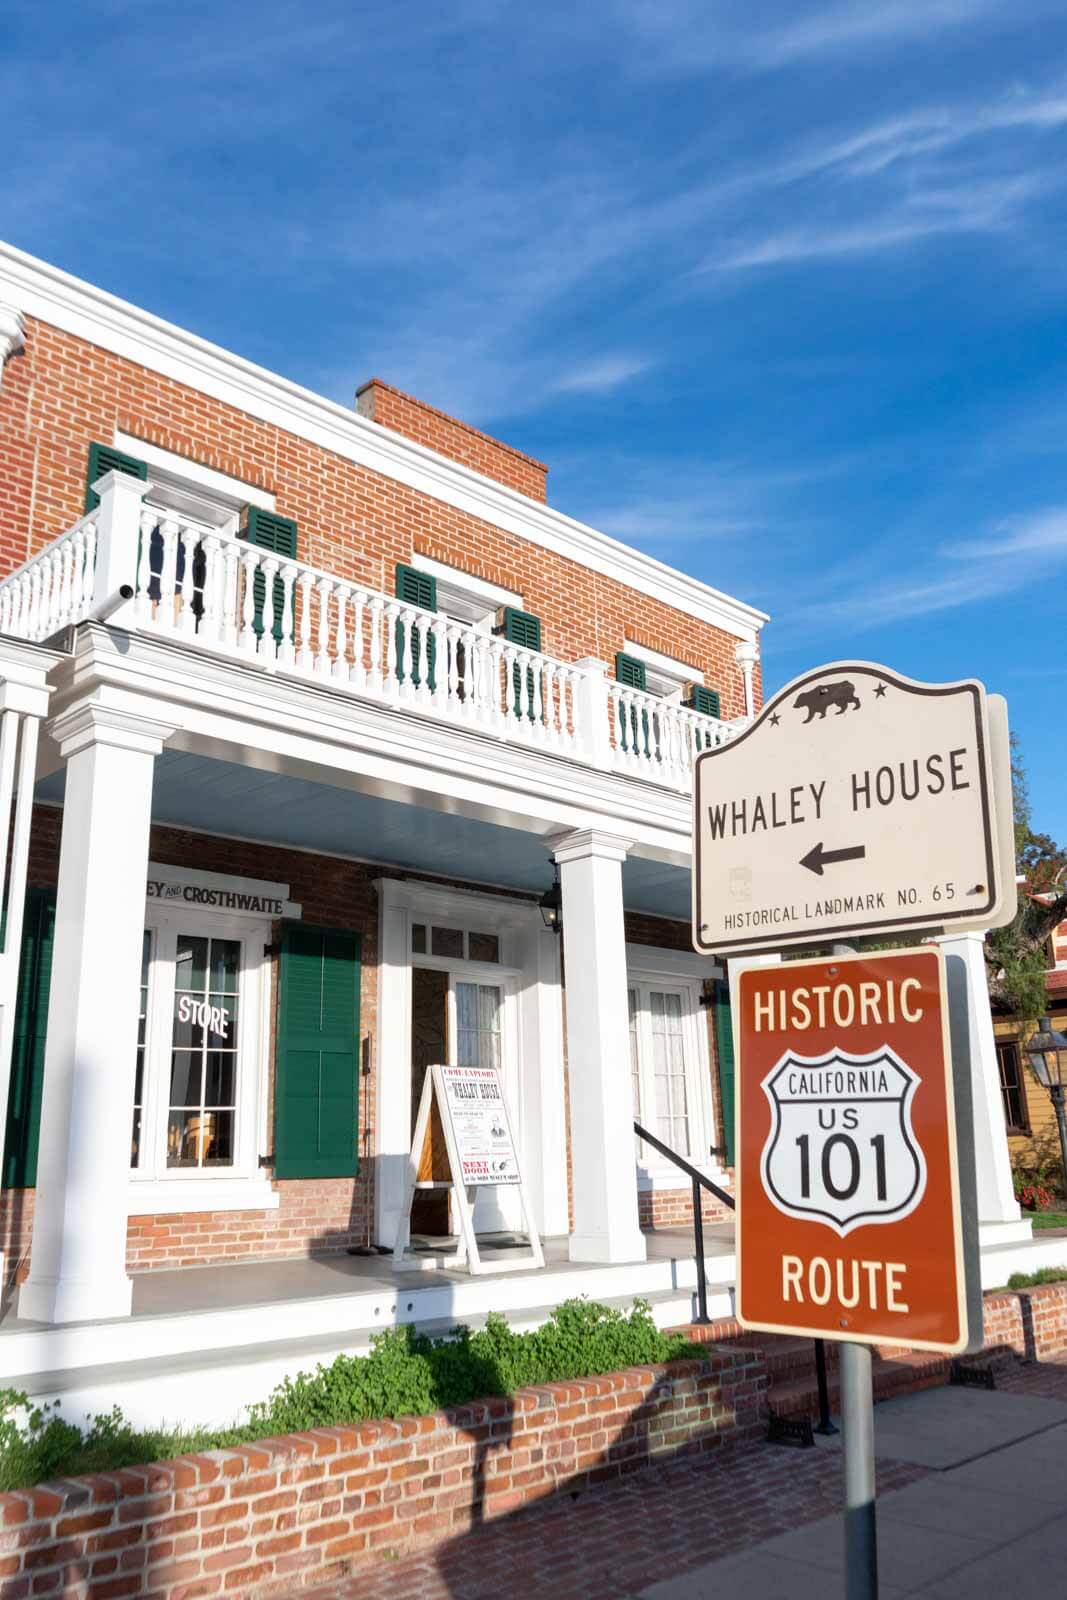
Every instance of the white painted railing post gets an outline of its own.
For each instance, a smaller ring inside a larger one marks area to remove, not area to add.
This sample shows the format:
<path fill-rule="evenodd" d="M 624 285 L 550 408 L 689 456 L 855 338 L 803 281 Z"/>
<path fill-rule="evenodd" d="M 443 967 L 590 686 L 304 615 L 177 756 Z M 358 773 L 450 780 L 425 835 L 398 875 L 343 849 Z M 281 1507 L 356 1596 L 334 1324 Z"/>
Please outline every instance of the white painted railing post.
<path fill-rule="evenodd" d="M 96 556 L 93 607 L 100 607 L 116 598 L 123 584 L 136 589 L 139 573 L 139 554 L 142 503 L 149 484 L 122 472 L 109 471 L 93 483 L 92 489 L 99 497 L 100 505 L 95 513 L 96 533 Z M 107 620 L 121 626 L 133 621 L 136 609 L 132 604 L 109 612 Z"/>
<path fill-rule="evenodd" d="M 579 750 L 592 765 L 605 770 L 611 766 L 612 752 L 609 704 L 608 664 L 594 657 L 586 657 L 574 663 L 578 673 L 574 688 L 575 735 Z"/>

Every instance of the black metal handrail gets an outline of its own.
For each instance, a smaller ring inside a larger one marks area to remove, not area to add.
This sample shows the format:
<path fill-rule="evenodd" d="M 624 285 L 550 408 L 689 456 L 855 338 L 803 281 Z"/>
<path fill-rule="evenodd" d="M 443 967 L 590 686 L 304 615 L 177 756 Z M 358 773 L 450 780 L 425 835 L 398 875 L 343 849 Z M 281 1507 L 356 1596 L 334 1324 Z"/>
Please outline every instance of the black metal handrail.
<path fill-rule="evenodd" d="M 634 1133 L 668 1159 L 688 1176 L 692 1182 L 698 1309 L 696 1323 L 707 1325 L 710 1321 L 707 1309 L 707 1291 L 704 1250 L 702 1207 L 700 1188 L 705 1188 L 731 1210 L 735 1209 L 735 1199 L 728 1193 L 634 1120 Z"/>

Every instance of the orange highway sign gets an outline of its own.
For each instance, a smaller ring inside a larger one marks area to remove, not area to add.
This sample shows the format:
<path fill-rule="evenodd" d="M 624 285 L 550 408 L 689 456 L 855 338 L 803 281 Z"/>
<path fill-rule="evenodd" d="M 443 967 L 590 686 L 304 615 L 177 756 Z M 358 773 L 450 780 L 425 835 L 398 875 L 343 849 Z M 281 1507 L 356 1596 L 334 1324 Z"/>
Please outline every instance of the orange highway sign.
<path fill-rule="evenodd" d="M 737 1316 L 744 1327 L 804 1336 L 894 1344 L 957 1354 L 968 1346 L 968 1275 L 965 1266 L 944 958 L 939 946 L 745 968 L 738 974 L 733 1004 L 737 1064 L 738 1268 Z"/>

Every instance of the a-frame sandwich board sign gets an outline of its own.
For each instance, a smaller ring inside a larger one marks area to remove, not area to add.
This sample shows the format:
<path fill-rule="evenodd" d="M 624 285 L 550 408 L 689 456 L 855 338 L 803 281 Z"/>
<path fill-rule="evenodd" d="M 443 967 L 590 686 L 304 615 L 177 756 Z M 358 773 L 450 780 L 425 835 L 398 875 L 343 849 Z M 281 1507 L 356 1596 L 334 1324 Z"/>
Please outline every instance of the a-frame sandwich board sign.
<path fill-rule="evenodd" d="M 540 1268 L 544 1265 L 543 1251 L 522 1180 L 499 1072 L 494 1068 L 434 1065 L 427 1068 L 410 1152 L 406 1192 L 393 1255 L 393 1268 L 423 1267 L 431 1263 L 410 1249 L 410 1217 L 415 1193 L 420 1189 L 450 1187 L 460 1228 L 456 1251 L 441 1263 L 448 1267 L 465 1266 L 472 1275 Z M 529 1244 L 528 1256 L 485 1260 L 480 1253 L 473 1225 L 473 1210 L 478 1187 L 497 1186 L 517 1189 Z"/>

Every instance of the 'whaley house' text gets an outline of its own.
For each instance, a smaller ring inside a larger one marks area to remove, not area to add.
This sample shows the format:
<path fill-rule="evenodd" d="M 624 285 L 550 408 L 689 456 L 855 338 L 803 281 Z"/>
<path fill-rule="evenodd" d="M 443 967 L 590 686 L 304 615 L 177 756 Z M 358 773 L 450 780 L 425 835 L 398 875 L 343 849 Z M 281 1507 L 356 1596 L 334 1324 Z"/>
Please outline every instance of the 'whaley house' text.
<path fill-rule="evenodd" d="M 912 802 L 922 794 L 935 796 L 972 787 L 962 771 L 967 748 L 957 748 L 945 754 L 937 753 L 851 773 L 843 780 L 852 813 L 868 812 L 876 806 L 889 806 L 899 801 Z M 708 806 L 709 840 L 737 837 L 794 825 L 806 825 L 823 820 L 824 801 L 841 798 L 827 795 L 828 779 L 717 802 Z"/>

